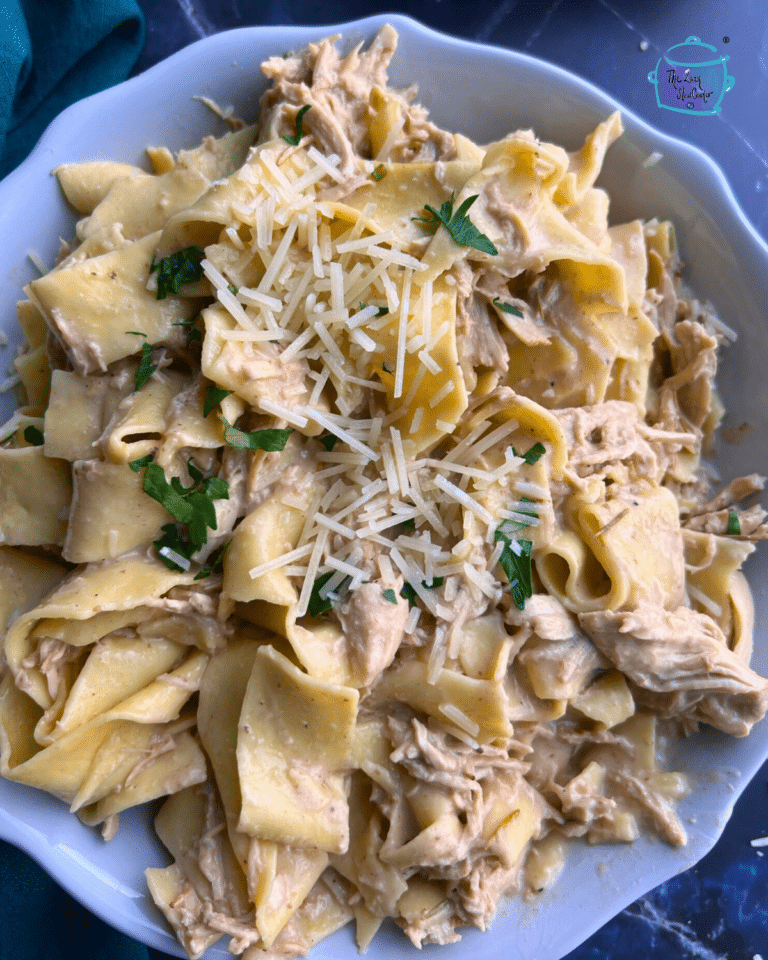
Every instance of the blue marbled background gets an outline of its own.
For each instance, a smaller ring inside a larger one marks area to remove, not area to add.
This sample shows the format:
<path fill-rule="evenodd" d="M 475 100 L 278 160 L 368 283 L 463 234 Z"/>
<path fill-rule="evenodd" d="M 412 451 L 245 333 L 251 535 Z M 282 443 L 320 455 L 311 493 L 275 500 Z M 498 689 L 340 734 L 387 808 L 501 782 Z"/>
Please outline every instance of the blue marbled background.
<path fill-rule="evenodd" d="M 449 34 L 523 51 L 558 64 L 598 85 L 653 125 L 708 152 L 724 170 L 739 202 L 760 235 L 768 241 L 768 0 L 730 0 L 505 0 L 499 3 L 459 0 L 377 3 L 353 0 L 319 4 L 305 0 L 139 0 L 147 21 L 147 41 L 134 72 L 140 72 L 190 42 L 222 29 L 261 24 L 317 24 L 343 21 L 378 12 L 402 12 Z M 768 835 L 768 763 L 743 793 L 718 845 L 701 863 L 634 903 L 568 956 L 569 960 L 751 960 L 768 956 L 768 850 L 751 846 L 750 840 Z M 725 97 L 719 116 L 691 116 L 659 109 L 648 75 L 666 49 L 694 34 L 730 56 L 728 68 L 737 83 Z M 100 935 L 97 922 L 73 902 L 67 906 L 71 924 L 57 939 L 58 949 L 39 954 L 40 960 L 86 960 L 77 945 L 94 936 L 109 944 L 113 960 L 147 956 L 142 947 L 135 953 L 105 927 Z M 1 960 L 39 960 L 22 931 L 18 938 L 4 939 Z M 7 870 L 24 855 L 2 845 Z M 51 884 L 50 898 L 68 899 Z M 165 960 L 157 951 L 149 951 L 154 960 Z"/>

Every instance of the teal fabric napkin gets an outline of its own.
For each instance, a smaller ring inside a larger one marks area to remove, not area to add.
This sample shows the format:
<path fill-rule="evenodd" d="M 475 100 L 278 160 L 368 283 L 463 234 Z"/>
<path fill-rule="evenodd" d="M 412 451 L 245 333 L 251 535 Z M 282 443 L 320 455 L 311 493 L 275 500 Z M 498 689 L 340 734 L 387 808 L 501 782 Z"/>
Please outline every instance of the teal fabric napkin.
<path fill-rule="evenodd" d="M 0 177 L 4 176 L 25 158 L 53 118 L 71 103 L 126 79 L 140 54 L 145 36 L 144 18 L 137 0 L 0 0 Z"/>

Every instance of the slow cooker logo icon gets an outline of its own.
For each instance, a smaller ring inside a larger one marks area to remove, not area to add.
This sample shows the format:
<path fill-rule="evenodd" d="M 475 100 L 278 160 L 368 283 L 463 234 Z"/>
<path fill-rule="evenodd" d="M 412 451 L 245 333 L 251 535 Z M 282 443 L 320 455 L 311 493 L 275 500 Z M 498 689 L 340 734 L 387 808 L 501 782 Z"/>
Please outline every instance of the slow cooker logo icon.
<path fill-rule="evenodd" d="M 733 88 L 736 79 L 727 73 L 726 63 L 730 59 L 728 55 L 719 54 L 716 47 L 706 43 L 696 36 L 690 36 L 682 43 L 671 46 L 659 60 L 655 69 L 648 74 L 648 80 L 655 86 L 657 105 L 661 108 L 694 115 L 715 115 L 721 112 L 721 103 L 725 93 Z"/>

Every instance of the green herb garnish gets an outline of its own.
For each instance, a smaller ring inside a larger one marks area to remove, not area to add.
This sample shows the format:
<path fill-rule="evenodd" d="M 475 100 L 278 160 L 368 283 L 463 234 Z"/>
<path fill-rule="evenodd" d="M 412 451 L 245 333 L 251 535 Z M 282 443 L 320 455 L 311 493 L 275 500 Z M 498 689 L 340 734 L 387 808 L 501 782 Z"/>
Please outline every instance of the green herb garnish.
<path fill-rule="evenodd" d="M 427 223 L 439 223 L 446 227 L 451 236 L 457 244 L 477 249 L 482 252 L 494 255 L 498 255 L 498 250 L 488 237 L 480 232 L 467 216 L 467 212 L 479 195 L 468 197 L 454 213 L 453 208 L 455 194 L 452 192 L 451 198 L 442 204 L 439 211 L 426 203 L 423 208 L 429 212 L 430 217 L 415 217 L 411 219 Z"/>
<path fill-rule="evenodd" d="M 524 609 L 525 599 L 532 597 L 532 574 L 531 561 L 532 541 L 510 536 L 531 525 L 523 520 L 509 519 L 503 522 L 494 533 L 494 544 L 503 543 L 503 548 L 499 561 L 508 579 L 513 600 L 518 609 Z M 516 510 L 519 515 L 535 518 L 538 514 L 524 510 Z M 534 503 L 530 498 L 522 497 L 521 502 Z M 535 455 L 534 462 L 541 456 L 540 452 Z M 528 453 L 534 452 L 535 446 Z"/>
<path fill-rule="evenodd" d="M 397 598 L 395 593 L 393 589 L 389 588 L 384 590 L 383 591 L 383 597 L 388 601 L 393 604 L 397 604 Z"/>
<path fill-rule="evenodd" d="M 203 410 L 205 419 L 227 396 L 234 394 L 233 390 L 222 389 L 215 386 L 207 386 L 204 393 L 204 405 Z"/>
<path fill-rule="evenodd" d="M 532 542 L 528 540 L 518 540 L 510 538 L 499 527 L 494 534 L 494 543 L 502 542 L 504 547 L 499 560 L 508 579 L 513 600 L 518 609 L 524 609 L 526 599 L 532 597 L 532 581 L 531 556 Z"/>
<path fill-rule="evenodd" d="M 387 170 L 383 163 L 379 163 L 374 169 L 371 174 L 372 179 L 377 182 L 383 179 L 387 175 Z"/>
<path fill-rule="evenodd" d="M 499 308 L 504 312 L 520 318 L 524 318 L 523 312 L 518 308 L 511 304 L 501 302 L 498 297 L 492 301 L 493 305 Z"/>
<path fill-rule="evenodd" d="M 223 568 L 223 563 L 232 541 L 229 540 L 218 550 L 212 563 L 202 569 L 195 575 L 194 580 L 201 580 L 221 571 Z"/>
<path fill-rule="evenodd" d="M 316 617 L 330 610 L 332 606 L 330 596 L 321 596 L 321 590 L 335 573 L 335 571 L 329 571 L 315 579 L 310 596 L 308 604 L 308 612 L 310 616 Z M 335 589 L 334 594 L 340 594 L 346 590 L 351 582 L 351 576 L 346 576 Z"/>
<path fill-rule="evenodd" d="M 154 543 L 157 551 L 167 566 L 169 559 L 175 566 L 171 569 L 189 569 L 179 561 L 178 556 L 188 561 L 192 554 L 207 542 L 209 529 L 215 530 L 217 526 L 214 501 L 229 498 L 229 490 L 227 481 L 215 476 L 207 476 L 190 460 L 187 467 L 193 483 L 186 488 L 178 477 L 172 477 L 169 483 L 161 466 L 153 462 L 146 463 L 142 489 L 165 508 L 177 523 L 187 527 L 186 534 L 178 530 L 174 524 L 166 524 L 162 529 L 165 535 Z M 179 555 L 175 558 L 170 556 L 168 552 Z"/>
<path fill-rule="evenodd" d="M 379 307 L 374 317 L 379 318 L 385 316 L 390 312 L 388 307 Z M 359 305 L 360 310 L 366 309 L 368 305 L 360 300 Z"/>
<path fill-rule="evenodd" d="M 190 348 L 192 342 L 199 340 L 202 340 L 202 333 L 196 325 L 197 321 L 200 317 L 200 313 L 194 317 L 187 320 L 174 322 L 172 326 L 177 326 L 186 328 L 186 347 Z"/>
<path fill-rule="evenodd" d="M 512 450 L 514 455 L 522 458 L 528 465 L 532 465 L 536 463 L 546 451 L 545 447 L 540 442 L 536 442 L 525 454 L 518 452 L 513 446 Z"/>
<path fill-rule="evenodd" d="M 40 446 L 44 444 L 44 436 L 41 430 L 37 427 L 33 425 L 29 425 L 24 429 L 23 434 L 24 440 L 29 444 L 33 446 Z"/>
<path fill-rule="evenodd" d="M 191 567 L 191 558 L 195 550 L 192 544 L 187 541 L 173 522 L 161 526 L 162 536 L 153 542 L 156 552 L 163 563 L 170 569 L 185 572 Z"/>
<path fill-rule="evenodd" d="M 309 104 L 304 106 L 297 112 L 295 120 L 296 126 L 296 136 L 284 135 L 282 138 L 292 146 L 297 146 L 302 138 L 303 122 L 303 117 L 310 108 Z"/>
<path fill-rule="evenodd" d="M 245 450 L 283 451 L 291 433 L 291 429 L 271 428 L 249 432 L 243 431 L 229 423 L 219 411 L 217 416 L 224 425 L 224 440 L 229 446 Z"/>
<path fill-rule="evenodd" d="M 414 606 L 418 595 L 414 587 L 410 583 L 405 582 L 400 592 L 400 596 L 407 600 L 411 606 Z M 430 582 L 423 580 L 420 585 L 426 589 L 433 589 L 442 586 L 445 578 L 441 576 L 435 578 Z"/>
<path fill-rule="evenodd" d="M 152 363 L 152 347 L 146 340 L 142 344 L 140 361 L 136 376 L 134 388 L 134 392 L 140 390 L 148 381 L 156 370 L 158 365 Z"/>
<path fill-rule="evenodd" d="M 128 463 L 129 468 L 136 473 L 140 473 L 141 470 L 153 461 L 153 454 L 149 454 L 144 457 L 135 460 Z"/>
<path fill-rule="evenodd" d="M 736 511 L 731 508 L 728 512 L 728 518 L 727 533 L 728 535 L 737 536 L 741 535 L 741 527 L 739 517 Z"/>
<path fill-rule="evenodd" d="M 331 452 L 334 448 L 339 438 L 335 435 L 329 433 L 317 438 L 320 443 L 324 446 L 327 451 Z"/>
<path fill-rule="evenodd" d="M 158 271 L 156 299 L 165 299 L 169 292 L 178 293 L 182 285 L 200 280 L 203 275 L 202 260 L 206 257 L 203 248 L 192 245 L 151 264 L 150 273 Z"/>

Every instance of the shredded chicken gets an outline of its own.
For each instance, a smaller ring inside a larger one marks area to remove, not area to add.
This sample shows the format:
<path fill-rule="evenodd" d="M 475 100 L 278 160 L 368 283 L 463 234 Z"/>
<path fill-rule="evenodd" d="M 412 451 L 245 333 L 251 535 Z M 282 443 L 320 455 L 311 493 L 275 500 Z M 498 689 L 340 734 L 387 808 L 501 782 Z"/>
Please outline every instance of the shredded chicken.
<path fill-rule="evenodd" d="M 768 709 L 768 682 L 755 673 L 730 650 L 723 635 L 711 618 L 685 607 L 670 611 L 646 606 L 630 613 L 601 611 L 580 614 L 579 621 L 598 649 L 628 677 L 656 712 L 664 716 L 685 716 L 708 724 L 735 736 L 745 736 Z"/>

